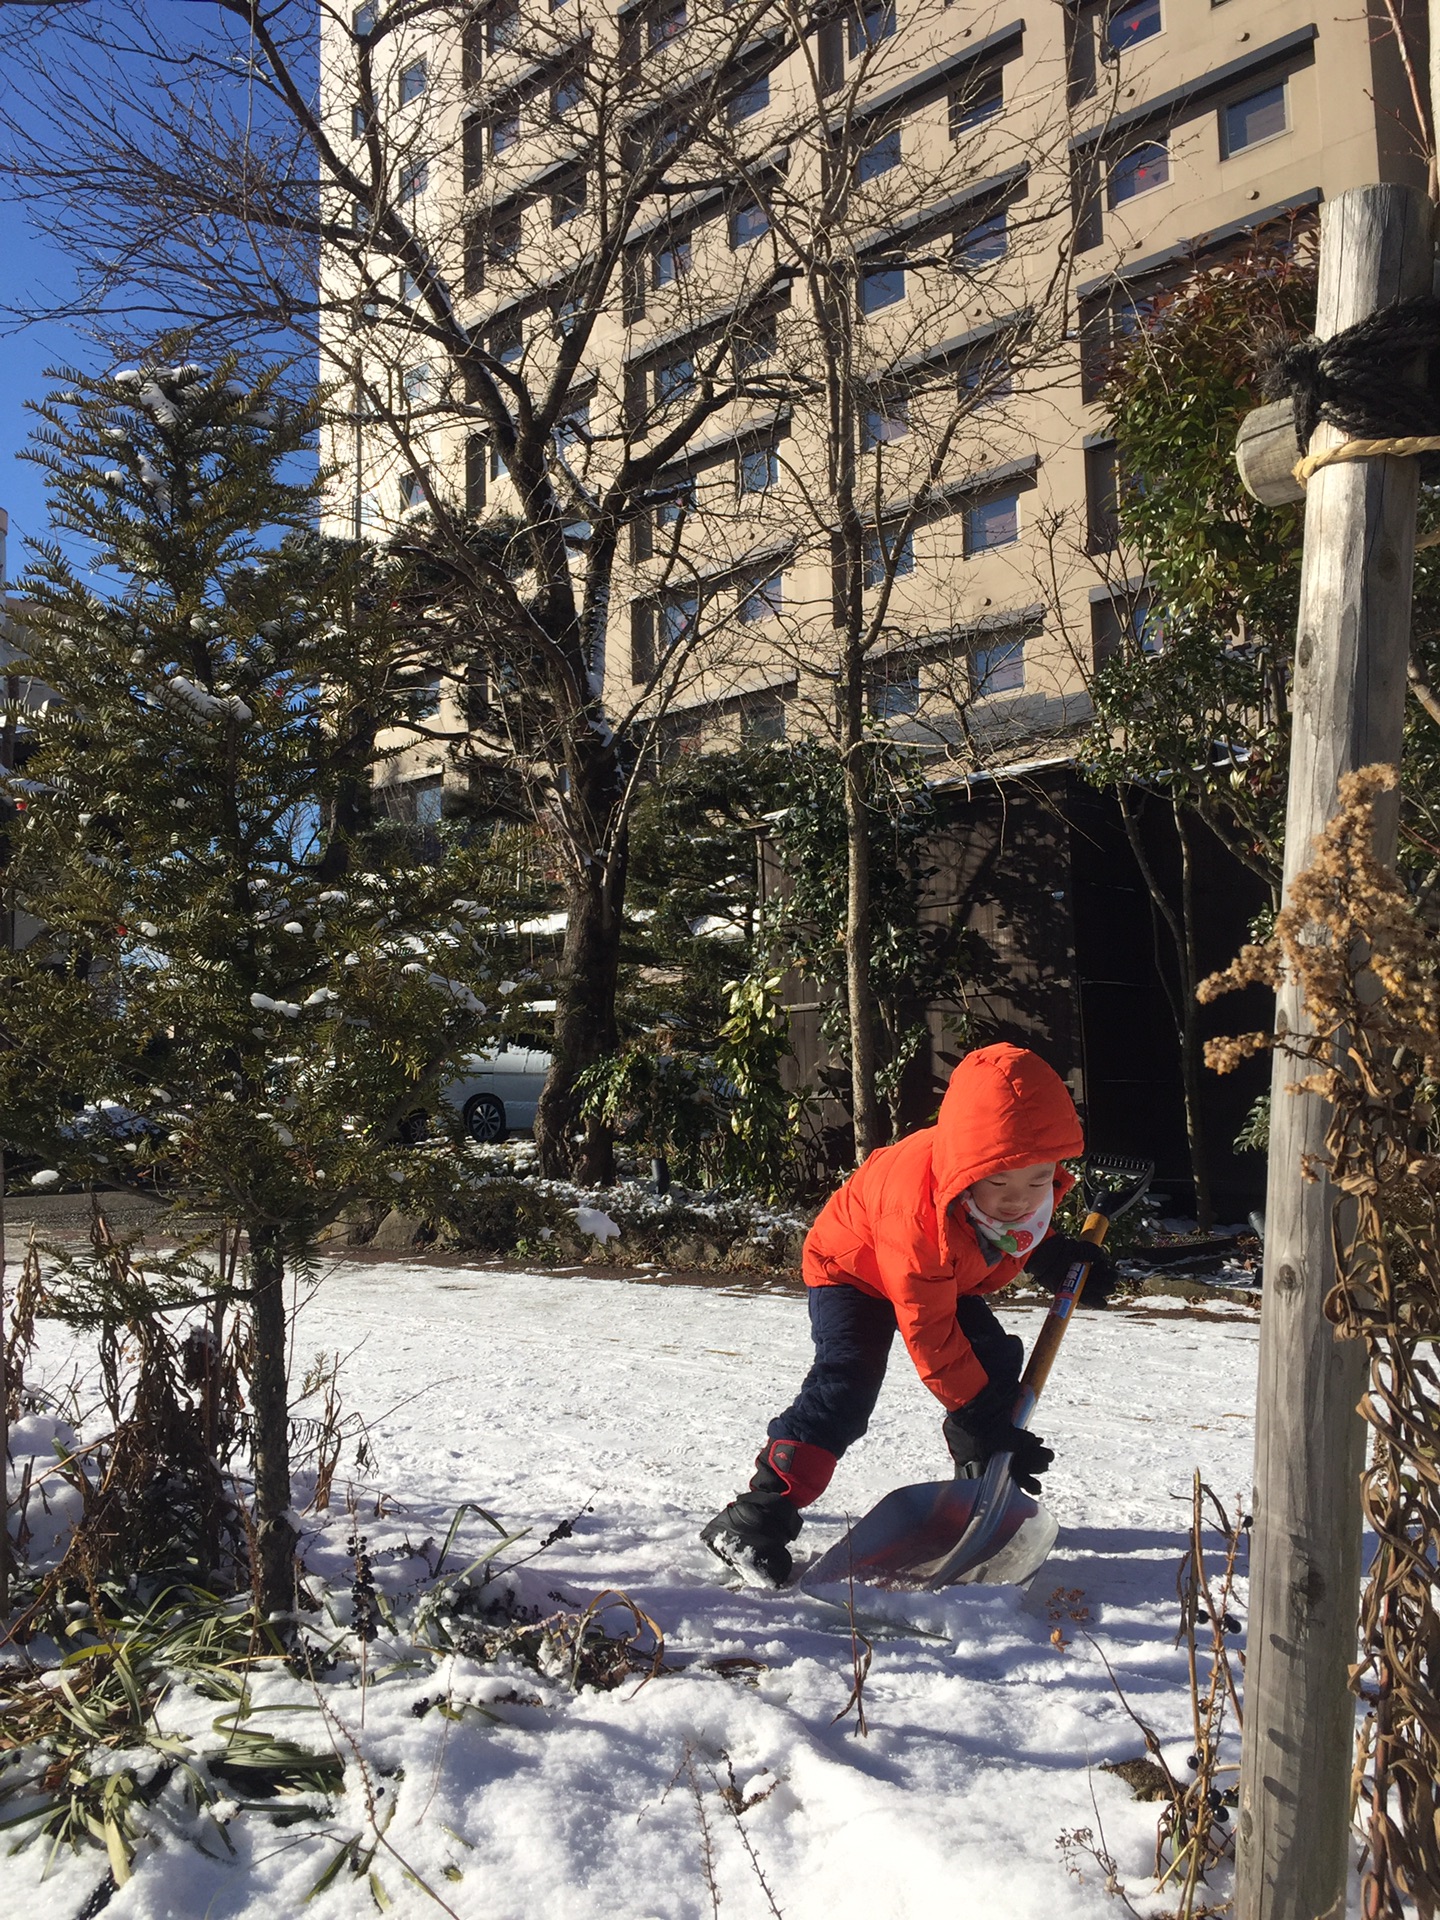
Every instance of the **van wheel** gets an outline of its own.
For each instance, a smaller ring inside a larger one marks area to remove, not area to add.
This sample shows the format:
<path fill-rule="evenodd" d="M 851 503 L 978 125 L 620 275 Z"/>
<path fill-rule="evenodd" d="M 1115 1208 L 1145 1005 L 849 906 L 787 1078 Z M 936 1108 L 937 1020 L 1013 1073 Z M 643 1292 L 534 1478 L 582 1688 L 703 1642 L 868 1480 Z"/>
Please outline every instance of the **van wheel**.
<path fill-rule="evenodd" d="M 507 1118 L 503 1103 L 493 1095 L 481 1094 L 471 1099 L 463 1110 L 464 1125 L 471 1138 L 479 1144 L 497 1144 L 505 1140 L 508 1132 Z"/>

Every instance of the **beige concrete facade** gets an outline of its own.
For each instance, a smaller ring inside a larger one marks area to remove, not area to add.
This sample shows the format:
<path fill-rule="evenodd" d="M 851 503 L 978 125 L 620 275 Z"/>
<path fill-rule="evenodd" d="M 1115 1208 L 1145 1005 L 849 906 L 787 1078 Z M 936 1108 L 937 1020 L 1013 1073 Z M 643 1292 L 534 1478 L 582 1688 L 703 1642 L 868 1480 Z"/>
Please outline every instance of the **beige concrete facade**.
<path fill-rule="evenodd" d="M 707 356 L 750 354 L 753 379 L 677 452 L 617 548 L 602 655 L 606 706 L 618 723 L 659 723 L 666 745 L 827 730 L 835 704 L 835 570 L 825 475 L 834 439 L 816 376 L 817 335 L 805 273 L 781 269 L 821 239 L 805 222 L 822 197 L 821 132 L 857 155 L 846 242 L 867 301 L 858 363 L 872 399 L 858 408 L 864 511 L 888 603 L 868 642 L 872 711 L 887 725 L 963 766 L 997 758 L 1084 718 L 1086 673 L 1117 619 L 1083 550 L 1105 480 L 1102 418 L 1087 394 L 1081 360 L 1146 295 L 1260 227 L 1282 232 L 1342 189 L 1371 180 L 1424 178 L 1403 66 L 1382 17 L 1322 15 L 1302 0 L 1134 0 L 1128 5 L 881 0 L 866 13 L 839 14 L 768 75 L 768 99 L 731 118 L 719 150 L 632 227 L 584 355 L 573 427 L 557 435 L 556 459 L 576 494 L 576 569 L 584 569 L 586 491 L 666 430 L 667 409 Z M 622 139 L 663 137 L 664 114 L 736 39 L 733 10 L 651 0 L 631 9 L 499 0 L 488 9 L 423 15 L 377 55 L 374 93 L 387 170 L 409 186 L 404 210 L 490 354 L 541 391 L 566 337 L 566 303 L 580 264 L 605 245 L 604 137 L 575 137 L 610 113 Z M 428 339 L 422 307 L 383 251 L 365 263 L 332 256 L 325 377 L 358 377 L 378 415 L 333 431 L 329 525 L 376 537 L 438 496 L 501 517 L 515 505 L 492 441 Z M 327 125 L 359 154 L 369 132 L 355 98 L 353 47 L 342 21 L 324 43 Z M 418 744 L 386 776 L 436 783 L 442 754 Z M 566 50 L 590 42 L 589 79 L 574 77 Z M 440 715 L 458 725 L 460 708 L 441 686 Z"/>

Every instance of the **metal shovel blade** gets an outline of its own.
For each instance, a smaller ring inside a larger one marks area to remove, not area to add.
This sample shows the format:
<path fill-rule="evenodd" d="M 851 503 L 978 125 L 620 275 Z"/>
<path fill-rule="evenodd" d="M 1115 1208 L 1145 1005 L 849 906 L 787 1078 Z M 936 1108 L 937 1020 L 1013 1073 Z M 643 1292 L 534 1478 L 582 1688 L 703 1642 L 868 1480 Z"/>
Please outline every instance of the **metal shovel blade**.
<path fill-rule="evenodd" d="M 969 1552 L 965 1536 L 972 1527 L 985 1486 L 984 1480 L 952 1480 L 903 1486 L 887 1495 L 805 1571 L 799 1584 L 806 1590 L 851 1579 L 885 1590 L 932 1590 L 953 1584 L 1024 1584 L 1049 1555 L 1058 1533 L 1058 1524 L 1044 1507 L 1010 1485 Z"/>

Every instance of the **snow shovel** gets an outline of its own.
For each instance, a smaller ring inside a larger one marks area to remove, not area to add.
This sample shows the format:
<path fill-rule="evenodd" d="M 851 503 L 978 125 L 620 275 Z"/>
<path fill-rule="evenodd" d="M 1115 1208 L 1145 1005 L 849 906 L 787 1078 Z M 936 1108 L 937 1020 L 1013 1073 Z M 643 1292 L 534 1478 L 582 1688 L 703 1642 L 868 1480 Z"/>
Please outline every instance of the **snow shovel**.
<path fill-rule="evenodd" d="M 937 1590 L 956 1583 L 1025 1584 L 1044 1563 L 1058 1535 L 1058 1524 L 1042 1505 L 1022 1492 L 1010 1477 L 1011 1454 L 992 1455 L 981 1477 L 909 1485 L 888 1494 L 806 1570 L 798 1584 L 806 1590 L 851 1578 L 890 1590 Z M 1153 1176 L 1152 1162 L 1094 1157 L 1087 1161 L 1080 1188 L 1088 1211 L 1080 1238 L 1101 1246 L 1110 1223 L 1139 1201 Z M 1089 1270 L 1089 1262 L 1077 1261 L 1067 1272 L 1034 1344 L 1021 1382 L 1013 1417 L 1016 1426 L 1027 1426 L 1051 1370 Z"/>

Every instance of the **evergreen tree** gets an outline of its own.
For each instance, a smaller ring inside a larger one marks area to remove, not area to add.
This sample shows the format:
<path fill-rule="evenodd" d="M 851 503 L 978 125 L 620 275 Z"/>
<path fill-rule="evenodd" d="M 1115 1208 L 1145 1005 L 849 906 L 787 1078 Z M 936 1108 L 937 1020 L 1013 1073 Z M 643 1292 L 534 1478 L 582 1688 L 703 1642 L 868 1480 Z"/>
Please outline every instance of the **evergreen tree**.
<path fill-rule="evenodd" d="M 42 1178 L 159 1188 L 178 1209 L 231 1223 L 247 1234 L 259 1593 L 271 1611 L 294 1604 L 283 1280 L 347 1204 L 399 1193 L 420 1168 L 396 1132 L 453 1060 L 501 1032 L 483 924 L 484 855 L 444 835 L 425 847 L 376 805 L 375 767 L 405 743 L 426 661 L 424 621 L 405 615 L 405 582 L 382 554 L 318 538 L 311 525 L 315 489 L 294 479 L 313 434 L 314 408 L 286 403 L 274 372 L 246 384 L 234 366 L 166 365 L 173 340 L 143 365 L 94 380 L 75 375 L 42 406 L 35 456 L 48 472 L 54 529 L 67 539 L 38 547 L 26 581 L 27 669 L 52 690 L 9 796 L 24 807 L 5 877 L 11 902 L 43 927 L 23 951 L 1 954 L 0 1099 L 8 1142 L 42 1159 Z"/>

